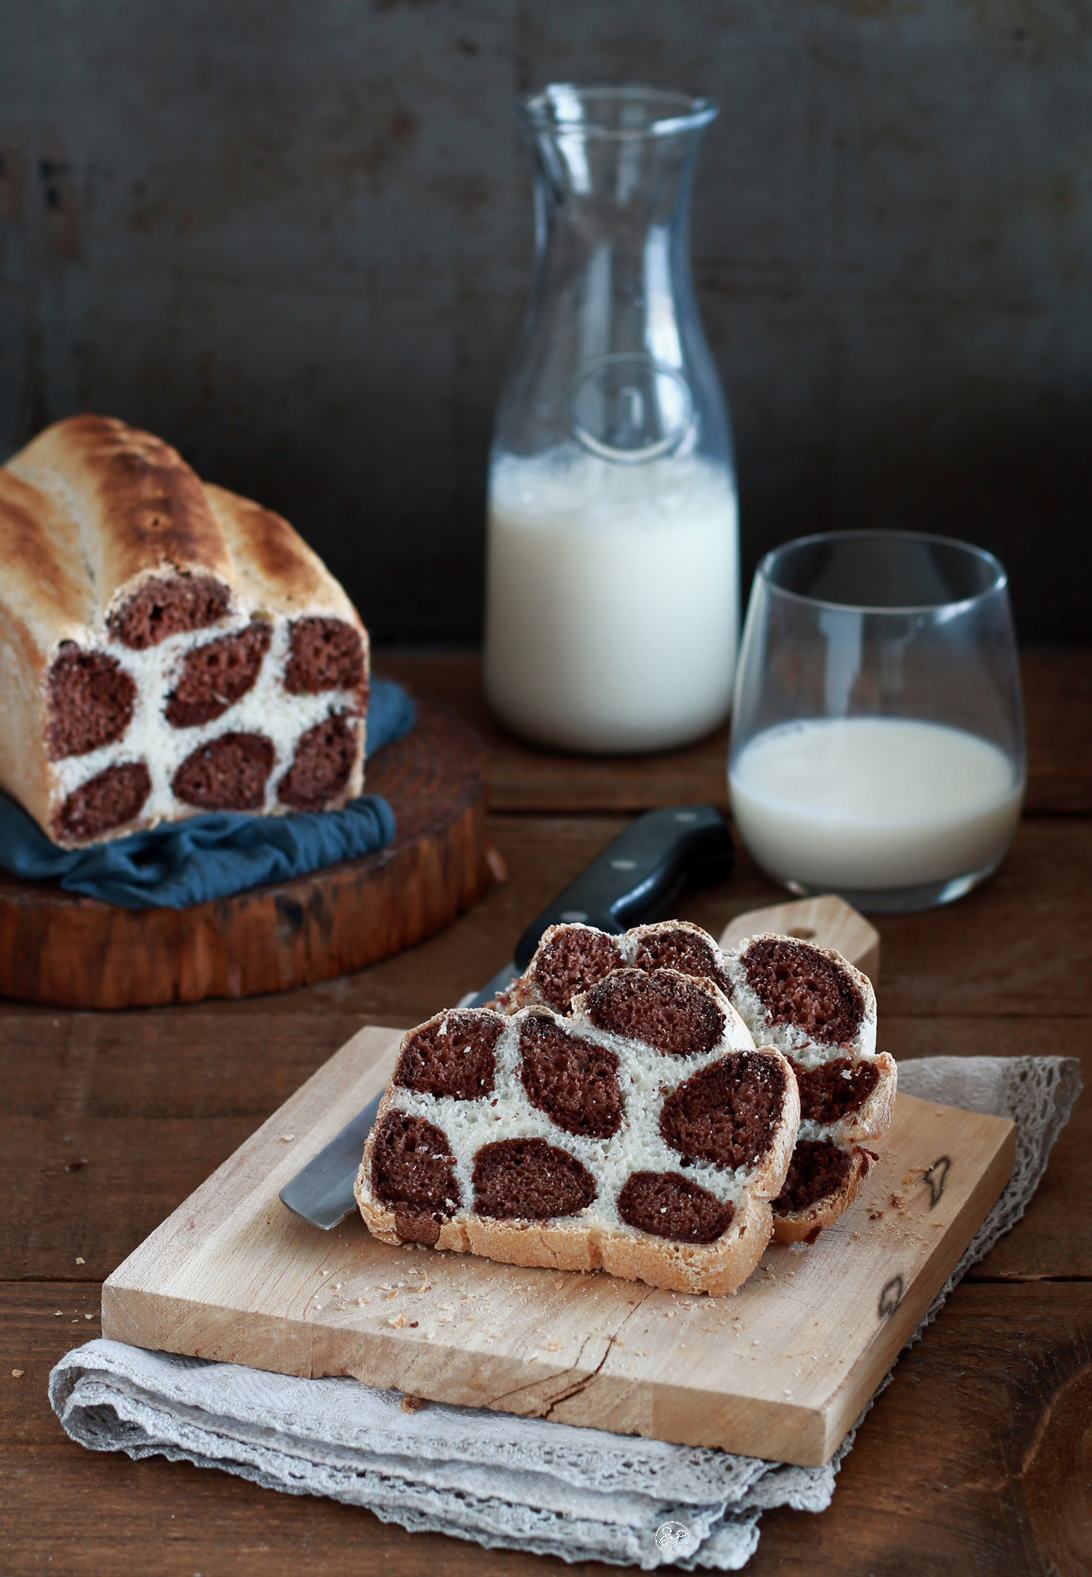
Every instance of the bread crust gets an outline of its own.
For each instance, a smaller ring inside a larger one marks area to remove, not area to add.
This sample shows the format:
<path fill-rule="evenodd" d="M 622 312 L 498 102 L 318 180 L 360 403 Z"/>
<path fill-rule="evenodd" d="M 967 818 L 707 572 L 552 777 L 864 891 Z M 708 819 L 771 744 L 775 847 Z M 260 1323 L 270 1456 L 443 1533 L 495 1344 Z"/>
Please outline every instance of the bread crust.
<path fill-rule="evenodd" d="M 632 1229 L 625 1232 L 583 1227 L 576 1222 L 499 1221 L 475 1216 L 459 1216 L 443 1223 L 433 1248 L 471 1254 L 524 1268 L 541 1268 L 586 1272 L 600 1270 L 623 1279 L 642 1282 L 662 1289 L 719 1296 L 734 1293 L 756 1268 L 774 1232 L 775 1217 L 769 1199 L 745 1194 L 727 1230 L 712 1245 L 694 1245 L 650 1236 Z M 369 1144 L 359 1168 L 353 1193 L 369 1231 L 383 1242 L 397 1246 L 405 1242 L 396 1229 L 394 1212 L 376 1204 L 370 1185 L 371 1148 Z"/>
<path fill-rule="evenodd" d="M 235 590 L 251 610 L 291 617 L 302 614 L 332 616 L 352 625 L 362 637 L 367 650 L 367 634 L 353 603 L 322 561 L 284 518 L 255 502 L 216 485 L 203 482 L 203 493 L 229 553 Z"/>
<path fill-rule="evenodd" d="M 211 575 L 230 587 L 234 577 L 227 547 L 195 473 L 167 442 L 115 419 L 89 413 L 68 418 L 47 428 L 6 464 L 12 473 L 52 499 L 59 508 L 72 515 L 103 617 L 108 618 L 141 584 L 154 577 L 182 573 Z"/>
<path fill-rule="evenodd" d="M 887 1052 L 878 1052 L 873 1057 L 860 1059 L 878 1067 L 878 1081 L 866 1102 L 854 1113 L 831 1126 L 841 1142 L 856 1143 L 881 1136 L 892 1120 L 897 1089 L 897 1066 L 894 1059 Z"/>
<path fill-rule="evenodd" d="M 773 1212 L 773 1240 L 778 1243 L 814 1242 L 822 1230 L 834 1224 L 854 1202 L 870 1169 L 872 1159 L 869 1152 L 852 1145 L 852 1161 L 850 1170 L 838 1189 L 820 1199 L 806 1209 L 795 1212 Z"/>

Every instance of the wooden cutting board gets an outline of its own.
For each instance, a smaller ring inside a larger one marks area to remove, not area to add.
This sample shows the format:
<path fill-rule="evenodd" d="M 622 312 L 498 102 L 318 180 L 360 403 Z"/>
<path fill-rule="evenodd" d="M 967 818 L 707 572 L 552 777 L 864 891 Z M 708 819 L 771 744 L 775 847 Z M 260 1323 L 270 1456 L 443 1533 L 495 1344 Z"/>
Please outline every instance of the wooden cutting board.
<path fill-rule="evenodd" d="M 131 911 L 0 872 L 0 995 L 47 1005 L 98 1010 L 251 995 L 289 989 L 356 971 L 422 941 L 447 925 L 480 898 L 489 881 L 483 751 L 474 730 L 443 707 L 420 702 L 414 731 L 379 751 L 367 771 L 367 790 L 387 798 L 397 818 L 397 838 L 385 850 L 301 877 L 181 910 L 161 908 Z"/>
<path fill-rule="evenodd" d="M 1015 1124 L 899 1096 L 893 1125 L 880 1144 L 881 1157 L 852 1210 L 813 1246 L 771 1247 L 754 1275 L 733 1298 L 686 1297 L 607 1277 L 514 1268 L 467 1256 L 381 1244 L 355 1215 L 325 1234 L 283 1208 L 277 1192 L 386 1082 L 394 1066 L 399 1032 L 369 1027 L 353 1038 L 116 1270 L 103 1287 L 102 1334 L 135 1344 L 302 1376 L 345 1375 L 419 1396 L 808 1465 L 828 1461 L 953 1268 L 1011 1174 Z"/>

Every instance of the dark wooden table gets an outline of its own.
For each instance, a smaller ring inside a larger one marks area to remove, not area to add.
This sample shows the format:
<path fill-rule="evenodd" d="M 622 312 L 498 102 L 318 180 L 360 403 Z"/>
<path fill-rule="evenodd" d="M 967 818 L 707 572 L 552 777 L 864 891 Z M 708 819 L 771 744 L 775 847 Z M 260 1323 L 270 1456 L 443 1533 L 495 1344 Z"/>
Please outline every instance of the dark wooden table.
<path fill-rule="evenodd" d="M 362 1023 L 412 1024 L 455 999 L 502 964 L 523 924 L 640 809 L 681 800 L 724 800 L 725 736 L 669 756 L 620 763 L 569 759 L 523 747 L 489 724 L 472 657 L 390 658 L 377 664 L 424 696 L 447 701 L 479 726 L 490 749 L 494 837 L 509 877 L 445 934 L 366 973 L 288 995 L 119 1014 L 64 1013 L 0 1002 L 0 1301 L 0 1572 L 286 1577 L 299 1573 L 562 1573 L 572 1567 L 400 1529 L 340 1504 L 267 1492 L 215 1471 L 85 1452 L 66 1439 L 47 1405 L 46 1375 L 64 1351 L 98 1333 L 100 1283 L 122 1258 Z M 904 1574 L 931 1572 L 1047 1577 L 1092 1570 L 1092 1104 L 1082 1097 L 1025 1219 L 963 1283 L 866 1419 L 825 1514 L 768 1513 L 749 1573 Z M 882 921 L 881 1043 L 896 1055 L 1061 1053 L 1083 1059 L 1089 1082 L 1092 1011 L 1092 652 L 1027 654 L 1024 665 L 1031 754 L 1027 813 L 1006 864 L 985 888 L 941 912 Z M 685 900 L 679 910 L 716 932 L 735 914 L 780 896 L 741 852 L 730 882 Z"/>

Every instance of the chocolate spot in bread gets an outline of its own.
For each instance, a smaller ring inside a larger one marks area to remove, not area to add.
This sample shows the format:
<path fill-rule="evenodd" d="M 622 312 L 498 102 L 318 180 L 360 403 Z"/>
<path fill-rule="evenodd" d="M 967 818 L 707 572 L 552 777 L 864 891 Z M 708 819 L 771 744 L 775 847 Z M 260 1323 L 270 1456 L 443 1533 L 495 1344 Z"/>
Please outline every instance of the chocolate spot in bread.
<path fill-rule="evenodd" d="M 693 1243 L 709 1243 L 721 1236 L 731 1223 L 735 1213 L 733 1203 L 719 1201 L 709 1192 L 676 1172 L 638 1171 L 631 1174 L 619 1194 L 617 1204 L 620 1217 L 630 1226 L 655 1236 Z"/>
<path fill-rule="evenodd" d="M 588 1017 L 595 1027 L 648 1043 L 665 1055 L 683 1057 L 708 1052 L 724 1037 L 727 1018 L 708 993 L 693 980 L 671 971 L 657 971 L 647 974 L 634 968 L 616 971 L 589 991 L 586 1006 Z"/>
<path fill-rule="evenodd" d="M 158 644 L 170 636 L 207 627 L 216 623 L 229 612 L 230 592 L 226 586 L 210 576 L 176 576 L 146 581 L 108 620 L 108 629 L 113 638 L 133 650 L 145 650 Z"/>
<path fill-rule="evenodd" d="M 574 1215 L 596 1198 L 596 1184 L 590 1172 L 571 1154 L 540 1139 L 505 1139 L 484 1146 L 477 1152 L 473 1172 L 476 1210 L 480 1215 L 496 1219 L 518 1219 L 541 1220 Z"/>
<path fill-rule="evenodd" d="M 532 1105 L 548 1114 L 556 1125 L 570 1133 L 605 1139 L 618 1131 L 622 1117 L 618 1072 L 619 1060 L 615 1052 L 569 1034 L 550 1017 L 531 1016 L 521 1025 L 519 1043 L 521 1056 L 520 1077 Z"/>
<path fill-rule="evenodd" d="M 320 810 L 344 790 L 354 766 L 359 746 L 358 734 L 342 714 L 324 720 L 304 733 L 299 739 L 291 766 L 278 784 L 277 793 L 279 801 L 297 810 L 306 811 Z"/>
<path fill-rule="evenodd" d="M 659 968 L 669 968 L 687 975 L 711 979 L 730 999 L 732 994 L 731 983 L 720 968 L 712 940 L 680 928 L 676 930 L 658 931 L 641 942 L 634 959 L 634 967 L 650 972 Z"/>
<path fill-rule="evenodd" d="M 137 688 L 131 677 L 114 658 L 103 652 L 82 650 L 73 643 L 64 642 L 49 671 L 50 722 L 47 737 L 48 759 L 57 760 L 87 753 L 122 737 L 132 718 Z"/>
<path fill-rule="evenodd" d="M 291 694 L 314 693 L 334 689 L 355 690 L 364 680 L 363 648 L 358 631 L 343 620 L 327 617 L 304 617 L 294 621 L 290 627 L 289 656 L 284 675 L 284 686 Z"/>
<path fill-rule="evenodd" d="M 395 1211 L 395 1230 L 402 1242 L 419 1242 L 428 1246 L 434 1246 L 438 1241 L 442 1227 L 442 1221 L 427 1213 L 412 1213 L 404 1211 Z"/>
<path fill-rule="evenodd" d="M 785 1104 L 785 1072 L 780 1060 L 760 1052 L 740 1051 L 727 1056 L 692 1076 L 665 1100 L 660 1119 L 660 1132 L 665 1141 L 688 1161 L 703 1160 L 728 1168 L 755 1165 L 766 1153 Z"/>
<path fill-rule="evenodd" d="M 622 964 L 622 954 L 612 938 L 605 933 L 591 927 L 574 925 L 562 928 L 547 942 L 541 946 L 534 967 L 533 980 L 545 1001 L 562 1013 L 569 1013 L 573 996 L 584 992 Z"/>
<path fill-rule="evenodd" d="M 397 1234 L 409 1241 L 436 1242 L 442 1222 L 453 1214 L 460 1204 L 460 1190 L 455 1174 L 455 1160 L 443 1130 L 424 1119 L 393 1110 L 384 1116 L 376 1135 L 371 1162 L 372 1185 L 376 1196 L 395 1211 Z"/>
<path fill-rule="evenodd" d="M 773 1210 L 780 1215 L 802 1212 L 840 1189 L 851 1169 L 853 1157 L 849 1151 L 828 1141 L 798 1140 L 794 1149 L 784 1186 L 780 1194 L 773 1202 Z"/>
<path fill-rule="evenodd" d="M 267 623 L 255 620 L 243 631 L 211 641 L 186 653 L 178 683 L 168 699 L 165 709 L 166 720 L 174 727 L 183 728 L 202 725 L 218 717 L 253 687 L 272 636 Z"/>
<path fill-rule="evenodd" d="M 450 1097 L 460 1100 L 471 1100 L 493 1092 L 495 1079 L 495 1047 L 505 1024 L 495 1014 L 479 1009 L 450 1010 L 442 1020 L 413 1031 L 406 1037 L 394 1077 L 395 1085 L 439 1097 Z"/>
<path fill-rule="evenodd" d="M 860 1109 L 872 1094 L 879 1080 L 879 1067 L 874 1061 L 852 1062 L 848 1059 L 840 1058 L 822 1064 L 813 1069 L 804 1069 L 790 1059 L 800 1092 L 801 1119 L 811 1119 L 823 1124 L 833 1123 Z"/>
<path fill-rule="evenodd" d="M 71 840 L 91 840 L 134 819 L 138 814 L 150 792 L 151 778 L 147 767 L 142 761 L 111 766 L 81 785 L 68 796 L 53 822 L 55 831 Z"/>
<path fill-rule="evenodd" d="M 765 1008 L 769 1025 L 792 1025 L 818 1041 L 841 1044 L 851 1040 L 859 1028 L 865 1013 L 863 994 L 848 972 L 830 957 L 805 942 L 780 938 L 762 938 L 748 946 L 741 959 L 748 983 Z"/>
<path fill-rule="evenodd" d="M 172 779 L 172 789 L 178 799 L 198 809 L 236 811 L 260 810 L 264 802 L 266 781 L 274 763 L 275 751 L 271 740 L 258 733 L 228 732 L 197 748 L 178 767 Z"/>

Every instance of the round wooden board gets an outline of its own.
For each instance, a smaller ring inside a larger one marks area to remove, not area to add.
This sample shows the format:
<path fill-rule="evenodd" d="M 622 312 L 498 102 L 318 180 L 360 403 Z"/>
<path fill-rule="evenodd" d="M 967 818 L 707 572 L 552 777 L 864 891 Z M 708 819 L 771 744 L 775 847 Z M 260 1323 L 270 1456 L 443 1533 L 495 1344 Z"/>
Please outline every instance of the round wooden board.
<path fill-rule="evenodd" d="M 366 790 L 386 798 L 397 817 L 397 838 L 380 852 L 299 878 L 182 910 L 160 908 L 133 911 L 0 873 L 0 995 L 45 1005 L 103 1010 L 281 991 L 357 971 L 419 942 L 446 926 L 481 897 L 488 883 L 483 752 L 477 736 L 460 718 L 437 705 L 419 703 L 417 725 L 409 736 L 382 749 L 368 768 Z"/>

